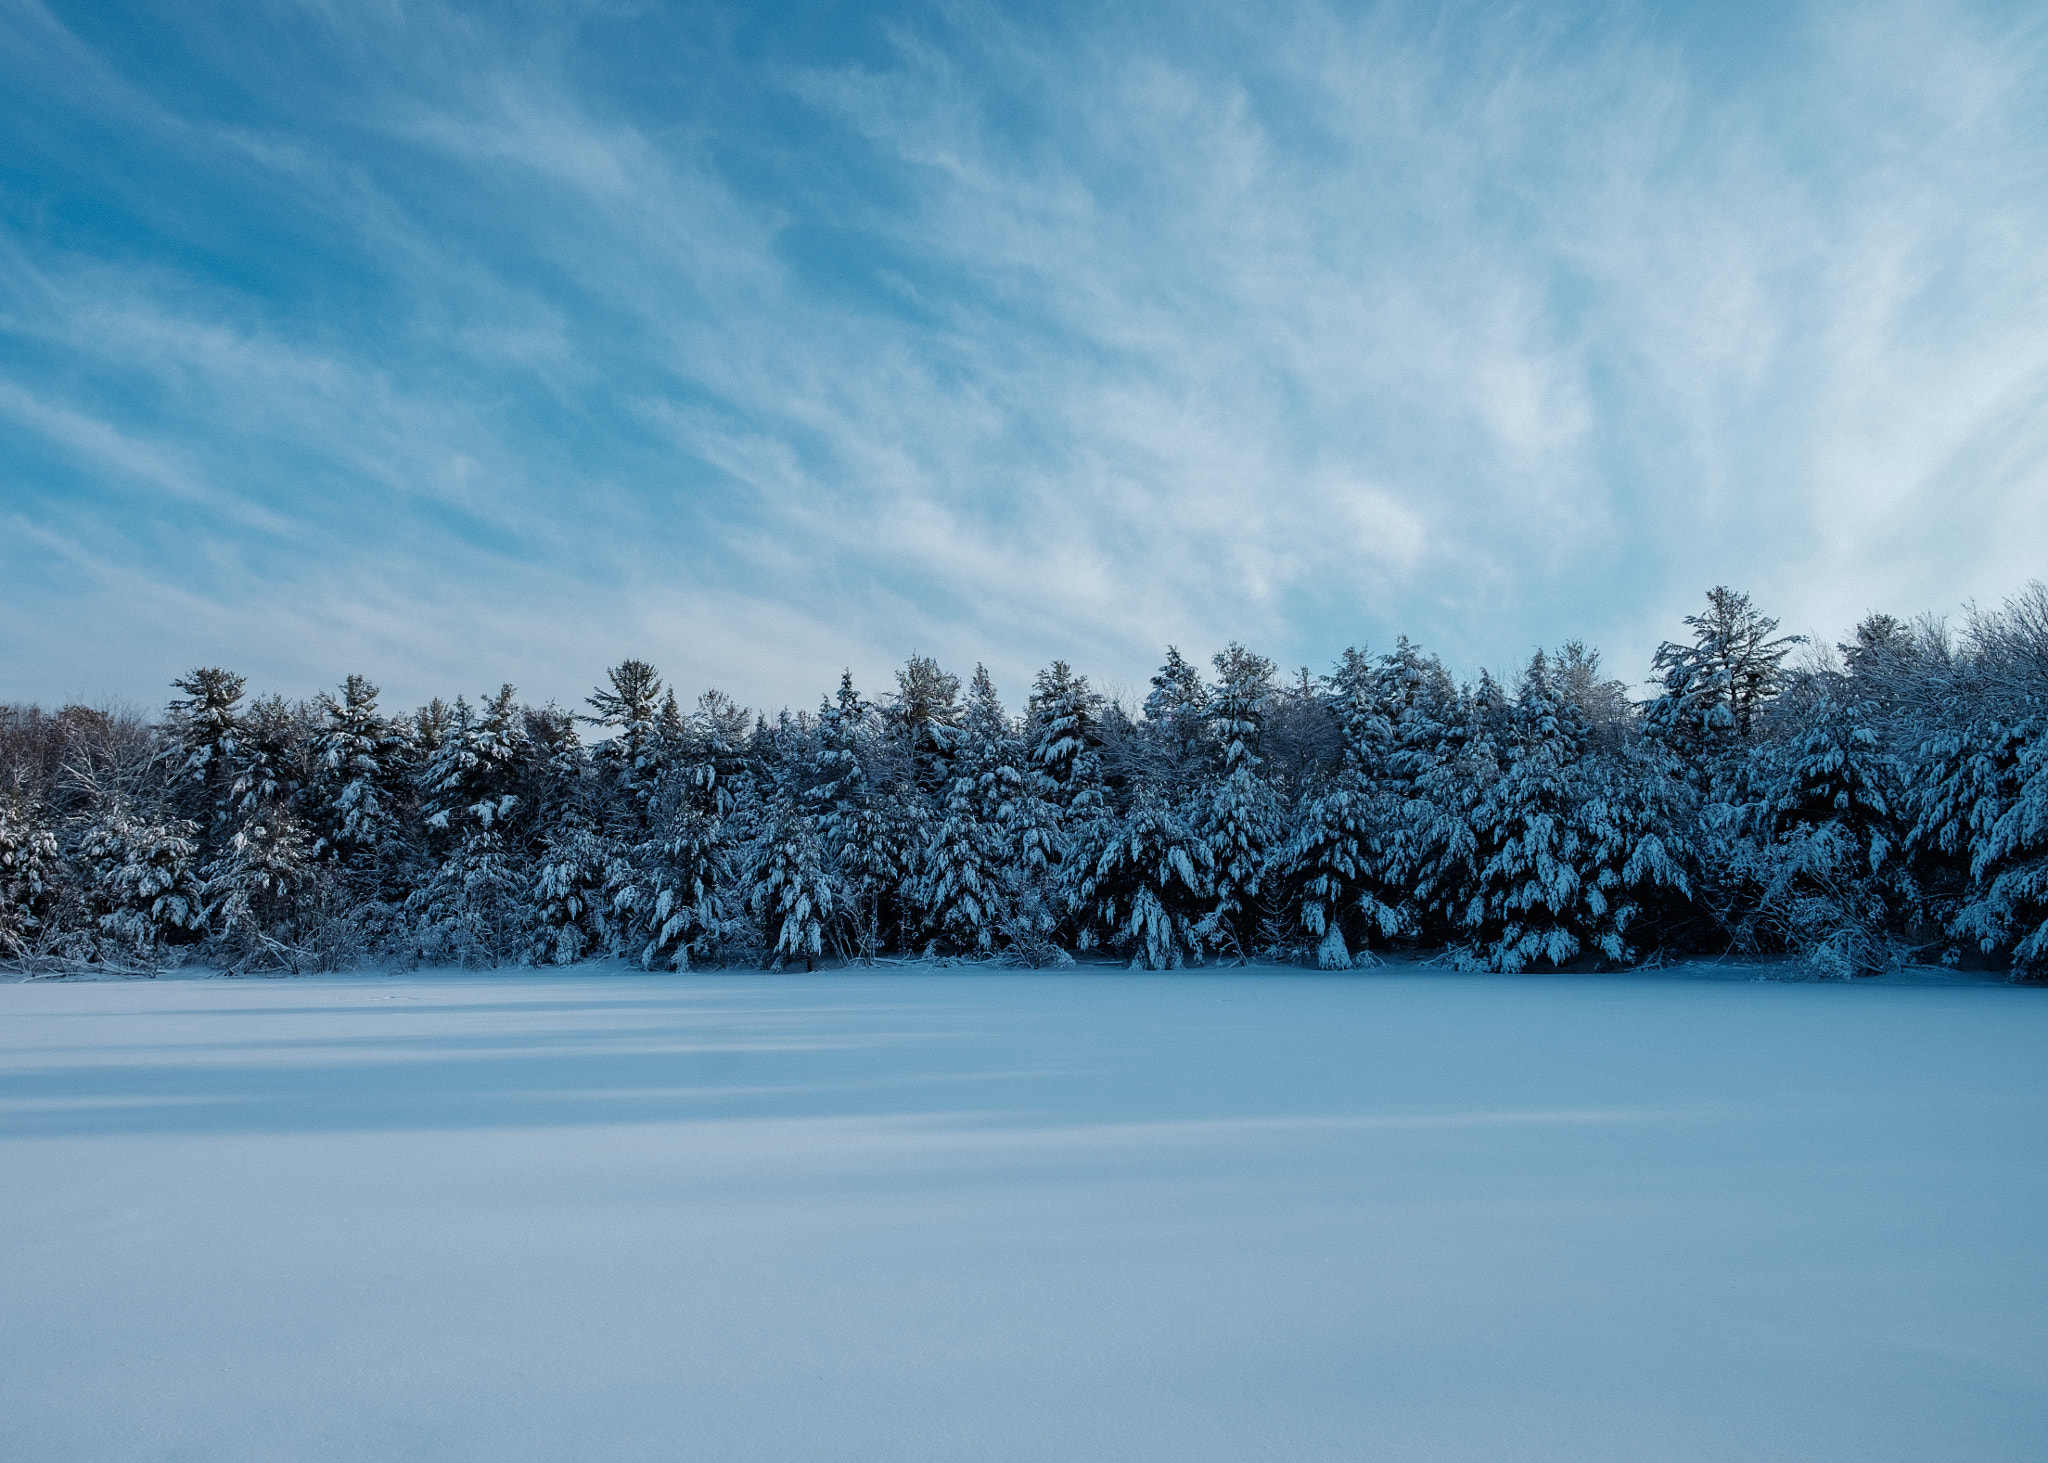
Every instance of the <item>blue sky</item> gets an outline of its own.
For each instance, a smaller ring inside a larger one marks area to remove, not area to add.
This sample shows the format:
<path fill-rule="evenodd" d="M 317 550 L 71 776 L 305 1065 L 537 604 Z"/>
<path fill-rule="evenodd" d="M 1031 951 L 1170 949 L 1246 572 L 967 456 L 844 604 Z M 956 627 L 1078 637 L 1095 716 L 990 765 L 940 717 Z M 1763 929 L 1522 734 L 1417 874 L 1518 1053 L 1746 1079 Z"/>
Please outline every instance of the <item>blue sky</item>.
<path fill-rule="evenodd" d="M 1946 612 L 2006 595 L 2048 568 L 2048 16 L 2033 5 L 862 5 L 0 4 L 0 699 L 161 701 L 172 674 L 220 662 L 264 689 L 303 695 L 362 670 L 398 705 L 513 680 L 529 698 L 572 700 L 627 654 L 654 660 L 686 694 L 716 684 L 757 705 L 811 704 L 847 664 L 871 691 L 913 650 L 964 672 L 985 659 L 1012 705 L 1053 656 L 1140 691 L 1169 641 L 1202 656 L 1236 637 L 1292 666 L 1410 633 L 1463 669 L 1514 667 L 1535 644 L 1588 639 L 1631 681 L 1712 583 L 1745 586 L 1790 629 L 1838 635 L 1869 609 Z"/>

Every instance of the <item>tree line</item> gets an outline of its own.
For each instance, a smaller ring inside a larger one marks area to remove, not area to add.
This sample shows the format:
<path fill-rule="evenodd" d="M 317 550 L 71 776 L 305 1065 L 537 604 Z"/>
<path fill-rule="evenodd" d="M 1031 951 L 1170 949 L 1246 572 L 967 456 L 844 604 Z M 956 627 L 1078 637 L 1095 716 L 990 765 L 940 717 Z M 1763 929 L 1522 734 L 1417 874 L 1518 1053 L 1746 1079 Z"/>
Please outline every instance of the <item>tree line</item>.
<path fill-rule="evenodd" d="M 1721 587 L 1655 657 L 1649 696 L 1637 701 L 1582 644 L 1535 654 L 1515 677 L 1462 682 L 1407 638 L 1378 656 L 1351 648 L 1327 674 L 1280 677 L 1273 662 L 1234 643 L 1203 666 L 1170 649 L 1140 706 L 1109 701 L 1063 661 L 1038 672 L 1020 715 L 1008 711 L 983 667 L 966 682 L 917 655 L 871 700 L 846 676 L 815 710 L 758 716 L 713 690 L 686 709 L 647 662 L 618 664 L 580 710 L 521 704 L 513 688 L 391 715 L 361 675 L 307 701 L 248 696 L 243 678 L 216 667 L 191 671 L 161 719 L 86 707 L 0 707 L 0 961 L 21 972 L 149 971 L 192 958 L 235 973 L 343 968 L 362 962 L 555 965 L 620 956 L 652 969 L 947 955 L 1047 966 L 1093 951 L 1148 968 L 1259 958 L 1346 969 L 1390 949 L 1434 948 L 1461 965 L 1503 972 L 1717 954 L 1795 953 L 1823 974 L 1862 975 L 1913 962 L 1976 963 L 2024 978 L 2048 976 L 2048 588 L 2039 585 L 1959 627 L 1873 614 L 1828 652 L 1786 635 L 1744 595 Z"/>

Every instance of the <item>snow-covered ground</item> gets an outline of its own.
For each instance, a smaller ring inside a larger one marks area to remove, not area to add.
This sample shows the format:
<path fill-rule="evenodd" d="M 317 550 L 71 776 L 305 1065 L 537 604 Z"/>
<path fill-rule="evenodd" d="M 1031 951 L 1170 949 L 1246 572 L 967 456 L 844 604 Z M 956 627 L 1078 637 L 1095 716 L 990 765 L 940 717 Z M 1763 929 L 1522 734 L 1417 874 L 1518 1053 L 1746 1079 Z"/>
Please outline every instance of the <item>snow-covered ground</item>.
<path fill-rule="evenodd" d="M 1846 986 L 1641 977 L 1492 978 L 1427 972 L 858 972 L 660 976 L 598 971 L 0 986 L 0 1451 L 17 1460 L 1290 1460 L 2038 1460 L 2048 1431 L 2048 993 L 1991 984 Z"/>

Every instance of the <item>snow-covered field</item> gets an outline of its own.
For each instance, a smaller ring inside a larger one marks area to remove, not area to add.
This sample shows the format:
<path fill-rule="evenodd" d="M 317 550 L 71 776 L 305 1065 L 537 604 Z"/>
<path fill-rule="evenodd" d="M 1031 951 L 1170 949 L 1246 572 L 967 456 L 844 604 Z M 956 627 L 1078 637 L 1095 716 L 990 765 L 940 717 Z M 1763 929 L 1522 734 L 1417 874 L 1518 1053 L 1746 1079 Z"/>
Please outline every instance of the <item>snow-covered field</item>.
<path fill-rule="evenodd" d="M 1640 977 L 1498 978 L 1415 972 L 639 974 L 578 972 L 0 986 L 0 1450 L 13 1459 L 1177 1460 L 2038 1460 L 2048 1435 L 2048 993 L 1995 985 L 1840 986 Z"/>

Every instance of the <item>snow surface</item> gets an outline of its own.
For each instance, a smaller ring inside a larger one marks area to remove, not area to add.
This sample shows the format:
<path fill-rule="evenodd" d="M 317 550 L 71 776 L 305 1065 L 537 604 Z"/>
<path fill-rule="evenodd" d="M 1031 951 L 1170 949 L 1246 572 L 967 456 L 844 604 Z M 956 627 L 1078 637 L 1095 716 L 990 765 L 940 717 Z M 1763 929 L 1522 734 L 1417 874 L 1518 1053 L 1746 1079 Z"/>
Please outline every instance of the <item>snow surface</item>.
<path fill-rule="evenodd" d="M 519 973 L 0 987 L 0 1450 L 12 1459 L 1197 1460 L 2039 1459 L 2047 1439 L 2048 998 L 2036 990 L 1372 972 L 647 974 Z"/>

